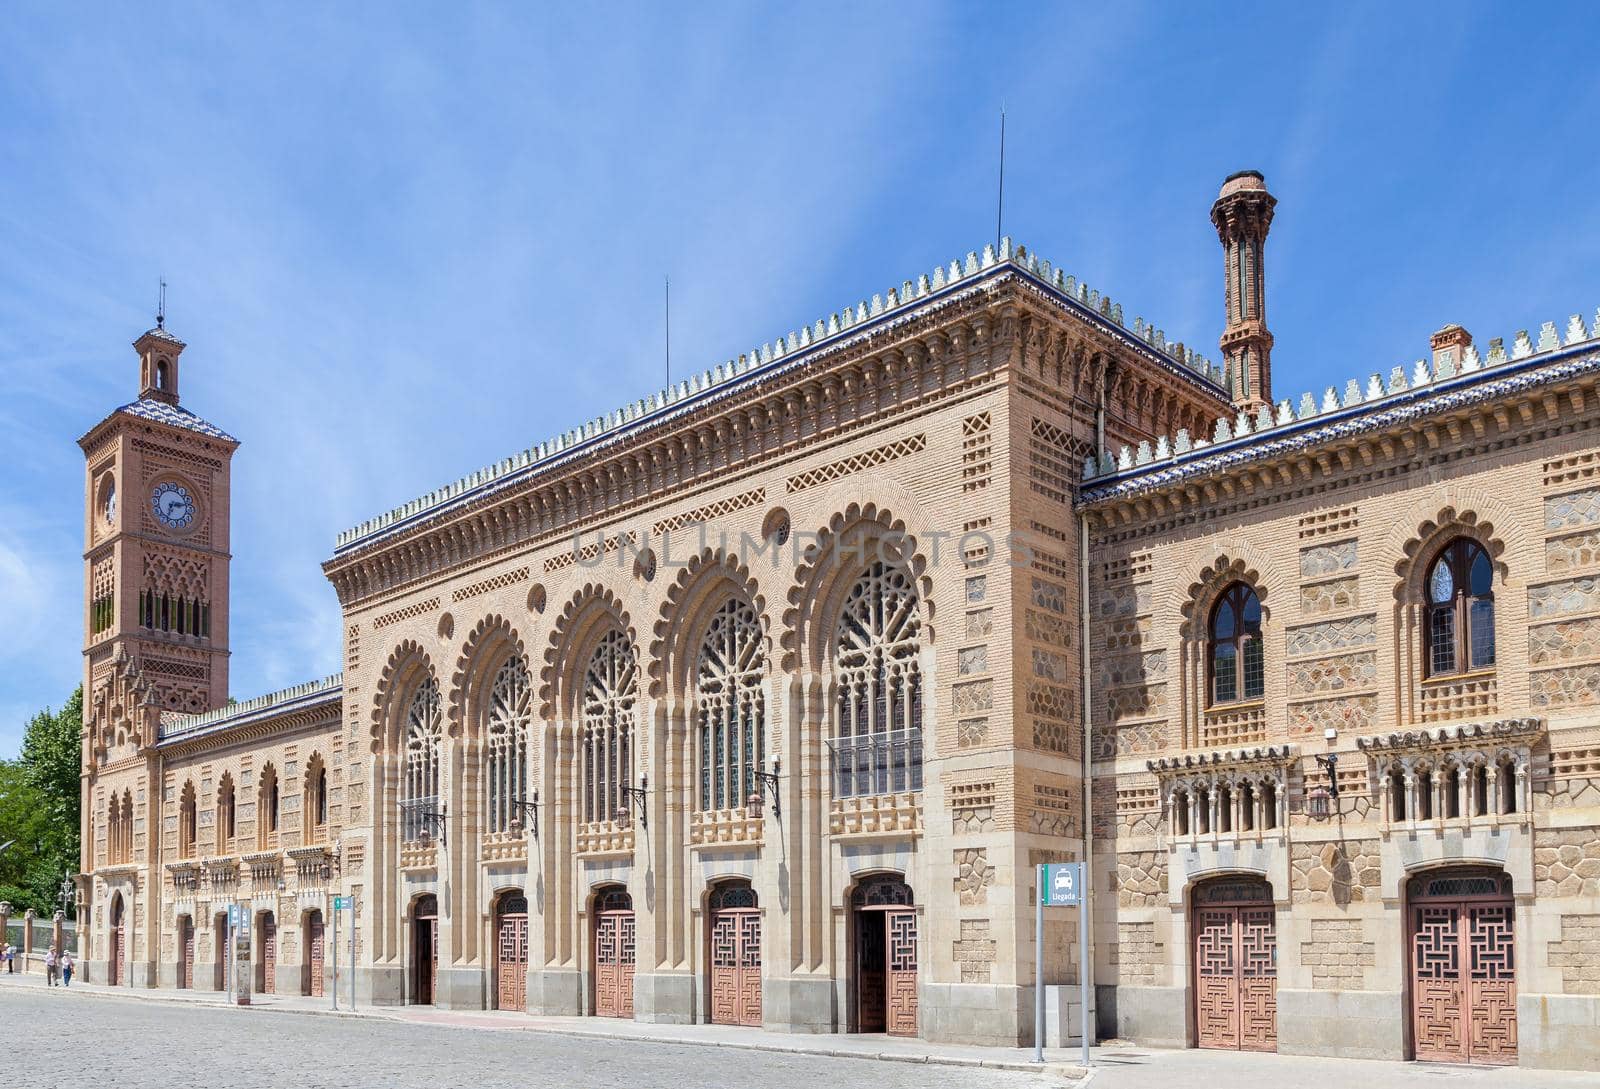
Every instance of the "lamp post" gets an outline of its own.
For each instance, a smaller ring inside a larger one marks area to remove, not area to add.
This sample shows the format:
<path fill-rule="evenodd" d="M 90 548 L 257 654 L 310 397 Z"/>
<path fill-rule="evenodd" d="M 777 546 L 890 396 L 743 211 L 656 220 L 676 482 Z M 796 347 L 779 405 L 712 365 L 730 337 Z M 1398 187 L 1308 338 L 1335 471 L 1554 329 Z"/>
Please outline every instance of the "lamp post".
<path fill-rule="evenodd" d="M 648 793 L 648 775 L 641 775 L 640 787 L 619 786 L 623 804 L 619 807 L 619 820 L 626 824 L 636 809 L 641 828 L 648 829 L 647 797 Z"/>
<path fill-rule="evenodd" d="M 539 794 L 536 788 L 530 796 L 510 799 L 510 803 L 515 815 L 513 819 L 526 824 L 533 839 L 539 840 Z"/>
<path fill-rule="evenodd" d="M 781 797 L 779 784 L 781 770 L 780 759 L 775 755 L 771 762 L 771 771 L 766 771 L 756 768 L 753 772 L 757 787 L 756 791 L 752 794 L 752 799 L 758 812 L 765 795 L 770 794 L 772 801 L 772 812 L 775 817 L 781 819 Z"/>

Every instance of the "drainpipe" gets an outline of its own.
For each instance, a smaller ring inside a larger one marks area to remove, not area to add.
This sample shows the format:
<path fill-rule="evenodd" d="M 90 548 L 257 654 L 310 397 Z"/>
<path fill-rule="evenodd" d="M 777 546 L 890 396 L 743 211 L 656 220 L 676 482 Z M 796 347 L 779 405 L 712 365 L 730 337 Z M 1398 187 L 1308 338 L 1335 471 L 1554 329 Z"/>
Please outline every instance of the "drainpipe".
<path fill-rule="evenodd" d="M 1094 956 L 1095 938 L 1092 898 L 1095 886 L 1092 876 L 1092 698 L 1089 587 L 1089 525 L 1087 511 L 1078 511 L 1079 533 L 1080 660 L 1083 724 L 1082 779 L 1084 856 L 1083 861 L 1083 905 L 1080 910 L 1088 913 L 1087 944 L 1080 967 L 1081 979 L 1085 981 L 1084 996 L 1086 1001 L 1094 987 Z M 1101 430 L 1100 439 L 1103 450 L 1104 398 L 1097 414 L 1097 425 Z M 1086 1038 L 1082 1046 L 1087 1057 L 1089 1043 Z"/>

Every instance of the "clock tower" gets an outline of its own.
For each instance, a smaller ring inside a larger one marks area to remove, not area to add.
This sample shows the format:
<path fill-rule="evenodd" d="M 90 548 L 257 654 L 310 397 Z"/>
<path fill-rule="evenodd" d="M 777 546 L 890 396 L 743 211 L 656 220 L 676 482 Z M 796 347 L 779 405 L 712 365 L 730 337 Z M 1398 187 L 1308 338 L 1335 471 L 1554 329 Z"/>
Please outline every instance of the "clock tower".
<path fill-rule="evenodd" d="M 198 713 L 224 705 L 228 697 L 229 466 L 238 441 L 180 405 L 179 362 L 186 345 L 158 323 L 133 343 L 139 359 L 138 399 L 116 409 L 78 442 L 85 455 L 85 718 L 106 725 L 121 723 L 94 745 L 104 754 L 109 745 L 154 741 L 130 735 L 142 732 L 132 702 L 163 712 Z"/>

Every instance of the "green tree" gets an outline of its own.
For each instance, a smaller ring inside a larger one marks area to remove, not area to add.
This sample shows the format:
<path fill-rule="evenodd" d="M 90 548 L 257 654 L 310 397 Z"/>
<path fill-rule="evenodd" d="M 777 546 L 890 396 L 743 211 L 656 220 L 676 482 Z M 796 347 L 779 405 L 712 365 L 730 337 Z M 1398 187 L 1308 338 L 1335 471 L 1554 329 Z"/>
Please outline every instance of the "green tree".
<path fill-rule="evenodd" d="M 0 844 L 11 843 L 0 854 L 0 898 L 10 901 L 17 915 L 30 907 L 46 919 L 59 905 L 60 879 L 78 869 L 80 829 L 80 783 L 82 696 L 80 687 L 58 714 L 47 709 L 35 715 L 25 727 L 21 756 L 17 761 L 0 761 Z"/>

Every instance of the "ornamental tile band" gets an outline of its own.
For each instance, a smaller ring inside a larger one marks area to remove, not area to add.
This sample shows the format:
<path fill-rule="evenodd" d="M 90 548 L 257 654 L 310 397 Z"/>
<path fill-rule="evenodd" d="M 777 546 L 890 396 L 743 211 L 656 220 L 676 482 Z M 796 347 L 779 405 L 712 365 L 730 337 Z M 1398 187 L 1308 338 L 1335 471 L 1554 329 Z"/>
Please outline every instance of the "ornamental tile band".
<path fill-rule="evenodd" d="M 336 555 L 424 517 L 562 464 L 580 452 L 591 452 L 642 427 L 672 420 L 685 411 L 781 374 L 811 358 L 819 349 L 840 347 L 867 330 L 878 331 L 908 317 L 915 307 L 953 294 L 1003 271 L 1024 274 L 1103 326 L 1131 335 L 1165 365 L 1199 382 L 1219 397 L 1223 394 L 1221 371 L 1202 355 L 1175 341 L 1168 341 L 1164 331 L 1136 317 L 1131 331 L 1124 323 L 1122 306 L 1006 237 L 997 251 L 992 244 L 921 276 L 800 329 L 543 442 L 342 532 L 336 540 Z"/>

